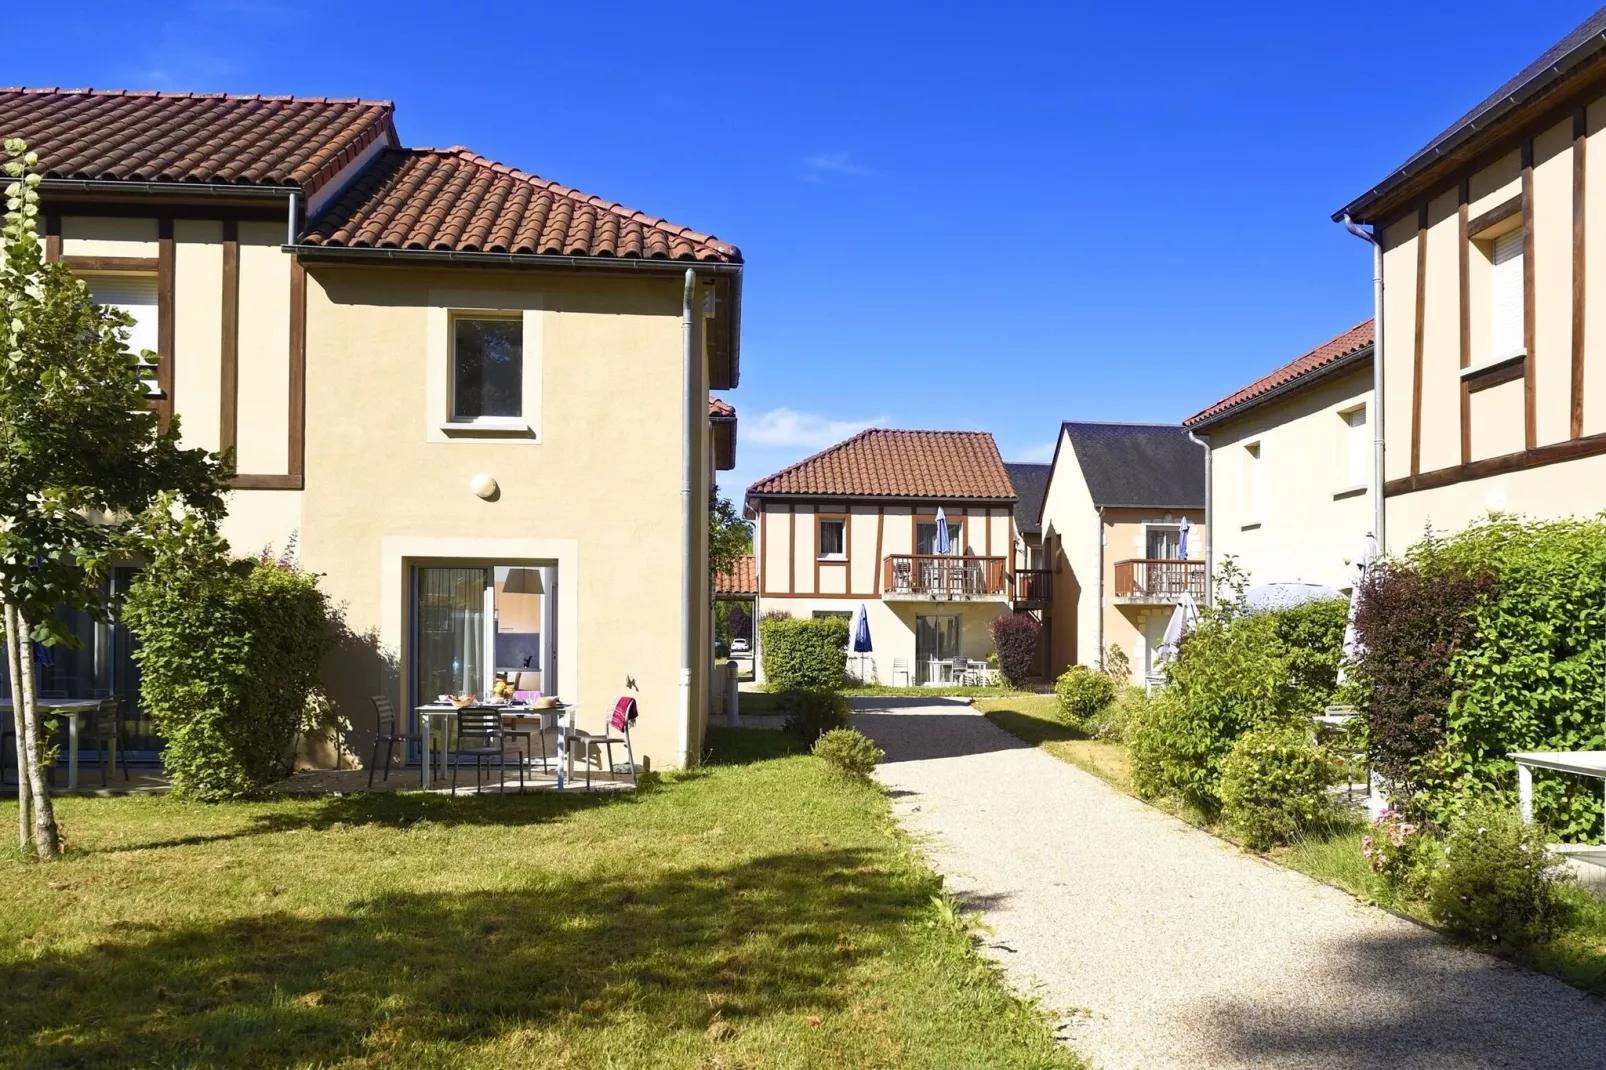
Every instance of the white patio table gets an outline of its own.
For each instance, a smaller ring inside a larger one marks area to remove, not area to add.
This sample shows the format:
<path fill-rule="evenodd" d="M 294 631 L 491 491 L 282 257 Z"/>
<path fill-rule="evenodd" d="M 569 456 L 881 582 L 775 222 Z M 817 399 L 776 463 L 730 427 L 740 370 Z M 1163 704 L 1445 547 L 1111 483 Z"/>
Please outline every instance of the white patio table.
<path fill-rule="evenodd" d="M 451 704 L 435 702 L 416 707 L 421 747 L 421 788 L 428 790 L 431 780 L 430 758 L 432 737 L 438 732 L 441 743 L 440 769 L 443 780 L 448 772 L 447 750 L 450 740 L 450 724 L 460 708 Z M 555 707 L 540 709 L 526 705 L 499 705 L 476 703 L 466 708 L 496 710 L 502 714 L 504 721 L 533 720 L 539 719 L 541 733 L 559 727 L 560 719 L 566 716 L 572 717 L 574 706 L 561 704 Z M 559 732 L 559 762 L 563 761 L 563 733 Z"/>
<path fill-rule="evenodd" d="M 1606 780 L 1606 751 L 1578 751 L 1574 752 L 1513 752 L 1508 755 L 1516 764 L 1519 777 L 1519 801 L 1523 820 L 1529 822 L 1533 820 L 1533 769 L 1541 769 Z"/>
<path fill-rule="evenodd" d="M 98 709 L 102 699 L 37 698 L 36 708 L 49 716 L 61 716 L 67 718 L 69 731 L 68 752 L 68 790 L 76 790 L 78 782 L 79 758 L 80 722 L 84 715 L 92 713 Z M 0 711 L 4 711 L 8 716 L 12 713 L 13 705 L 9 697 L 0 701 Z"/>

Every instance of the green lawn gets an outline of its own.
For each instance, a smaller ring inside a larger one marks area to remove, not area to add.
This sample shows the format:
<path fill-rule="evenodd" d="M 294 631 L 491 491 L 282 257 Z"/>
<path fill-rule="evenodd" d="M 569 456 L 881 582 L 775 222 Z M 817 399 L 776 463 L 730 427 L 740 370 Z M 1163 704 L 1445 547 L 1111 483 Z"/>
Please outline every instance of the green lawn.
<path fill-rule="evenodd" d="M 1134 795 L 1125 747 L 1118 743 L 1092 740 L 1079 730 L 1062 724 L 1056 719 L 1057 704 L 1054 696 L 1015 696 L 975 704 L 997 726 L 1103 779 L 1120 790 Z M 1270 859 L 1346 891 L 1367 902 L 1374 902 L 1430 924 L 1426 903 L 1391 898 L 1377 884 L 1361 852 L 1361 839 L 1367 829 L 1362 821 L 1340 821 L 1305 832 L 1295 844 L 1269 852 Z M 1548 944 L 1523 951 L 1519 960 L 1598 994 L 1606 996 L 1606 903 L 1575 887 L 1565 893 L 1574 907 L 1574 921 L 1565 933 Z M 1148 800 L 1154 805 L 1227 840 L 1232 838 L 1198 812 L 1166 800 Z"/>
<path fill-rule="evenodd" d="M 1054 1042 L 1041 1014 L 1008 994 L 940 893 L 940 883 L 896 832 L 879 789 L 834 778 L 775 731 L 714 729 L 711 764 L 631 796 L 444 797 L 401 794 L 208 806 L 154 798 L 66 798 L 58 804 L 72 853 L 56 864 L 0 859 L 0 971 L 7 985 L 0 1018 L 0 1064 L 9 1067 L 519 1067 L 1072 1067 L 1080 1064 Z"/>

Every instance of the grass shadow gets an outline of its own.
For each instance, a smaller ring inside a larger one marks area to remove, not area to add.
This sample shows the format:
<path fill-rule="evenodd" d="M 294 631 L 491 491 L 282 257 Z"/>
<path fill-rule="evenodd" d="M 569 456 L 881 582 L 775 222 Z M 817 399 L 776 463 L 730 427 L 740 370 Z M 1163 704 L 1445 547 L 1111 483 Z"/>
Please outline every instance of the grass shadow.
<path fill-rule="evenodd" d="M 1008 709 L 992 709 L 985 713 L 986 718 L 1005 731 L 1034 746 L 1038 746 L 1046 742 L 1060 742 L 1091 739 L 1090 735 L 1081 729 L 1061 722 Z"/>
<path fill-rule="evenodd" d="M 181 1065 L 236 1067 L 327 1065 L 348 1060 L 427 1065 L 443 1043 L 479 1048 L 487 1065 L 499 1065 L 496 1046 L 504 1037 L 522 1037 L 517 1061 L 540 1062 L 541 1045 L 596 1045 L 630 1066 L 669 1033 L 703 1034 L 715 1017 L 731 1023 L 837 1010 L 852 994 L 839 977 L 865 931 L 908 923 L 929 908 L 931 887 L 879 866 L 863 850 L 819 849 L 770 854 L 729 866 L 697 866 L 642 875 L 630 866 L 559 879 L 527 870 L 513 888 L 462 893 L 374 893 L 324 917 L 276 911 L 195 927 L 124 926 L 92 947 L 15 962 L 7 968 L 8 1006 L 0 1035 L 0 1063 L 16 1068 Z M 634 1037 L 642 1052 L 618 1047 L 617 1037 Z"/>
<path fill-rule="evenodd" d="M 809 749 L 800 739 L 789 732 L 766 728 L 716 726 L 710 725 L 706 732 L 703 761 L 707 765 L 744 765 L 806 753 Z"/>

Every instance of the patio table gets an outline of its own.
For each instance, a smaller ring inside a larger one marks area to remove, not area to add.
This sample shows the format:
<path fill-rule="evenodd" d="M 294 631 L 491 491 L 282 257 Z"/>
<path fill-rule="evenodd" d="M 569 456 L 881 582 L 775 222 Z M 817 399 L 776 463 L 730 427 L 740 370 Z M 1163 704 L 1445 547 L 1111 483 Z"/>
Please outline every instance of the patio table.
<path fill-rule="evenodd" d="M 78 782 L 80 723 L 83 716 L 99 709 L 102 699 L 37 698 L 35 707 L 42 713 L 51 716 L 63 716 L 67 719 L 69 732 L 68 751 L 68 790 L 76 790 Z M 14 706 L 8 697 L 0 701 L 0 710 L 10 715 Z M 18 740 L 19 755 L 22 741 Z"/>
<path fill-rule="evenodd" d="M 1516 764 L 1519 777 L 1519 801 L 1523 820 L 1530 823 L 1533 818 L 1533 769 L 1541 769 L 1606 780 L 1606 751 L 1578 751 L 1574 752 L 1513 752 L 1508 755 Z"/>
<path fill-rule="evenodd" d="M 431 779 L 431 739 L 438 730 L 441 743 L 440 777 L 445 778 L 448 768 L 447 750 L 450 738 L 450 724 L 460 708 L 495 710 L 501 713 L 504 721 L 539 720 L 541 733 L 558 728 L 560 718 L 572 712 L 574 706 L 562 704 L 541 710 L 531 706 L 520 706 L 474 703 L 466 707 L 436 702 L 415 707 L 421 742 L 421 788 L 428 790 Z M 560 731 L 560 763 L 562 743 Z"/>

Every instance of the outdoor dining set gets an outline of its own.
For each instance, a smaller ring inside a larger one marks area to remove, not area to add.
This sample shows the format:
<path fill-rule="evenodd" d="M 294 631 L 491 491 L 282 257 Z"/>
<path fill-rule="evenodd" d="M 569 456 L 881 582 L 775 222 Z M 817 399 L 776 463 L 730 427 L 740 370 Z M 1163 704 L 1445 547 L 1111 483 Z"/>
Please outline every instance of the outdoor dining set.
<path fill-rule="evenodd" d="M 576 725 L 577 705 L 550 699 L 481 701 L 472 696 L 455 699 L 448 696 L 415 707 L 417 732 L 401 731 L 395 709 L 386 695 L 372 697 L 376 718 L 376 734 L 369 768 L 369 787 L 377 771 L 388 781 L 396 744 L 418 746 L 420 787 L 428 791 L 437 774 L 443 780 L 450 776 L 452 793 L 456 792 L 460 771 L 472 760 L 477 792 L 486 776 L 494 776 L 500 790 L 506 792 L 507 770 L 517 767 L 520 792 L 525 789 L 527 771 L 555 773 L 557 789 L 574 784 L 576 757 L 583 763 L 586 788 L 591 787 L 594 767 L 615 776 L 614 747 L 623 746 L 630 784 L 638 785 L 638 770 L 630 734 L 638 713 L 635 700 L 627 696 L 616 701 L 603 733 L 584 731 Z"/>
<path fill-rule="evenodd" d="M 44 691 L 35 700 L 41 722 L 56 722 L 57 742 L 64 744 L 67 761 L 67 790 L 78 789 L 81 746 L 87 744 L 96 750 L 103 786 L 108 785 L 108 771 L 120 765 L 125 780 L 129 779 L 123 719 L 123 698 L 105 693 L 85 698 L 69 698 L 64 693 Z M 13 726 L 13 705 L 10 697 L 0 699 L 0 712 L 6 727 L 0 731 L 0 783 L 13 783 L 12 776 L 20 777 L 16 734 Z"/>

